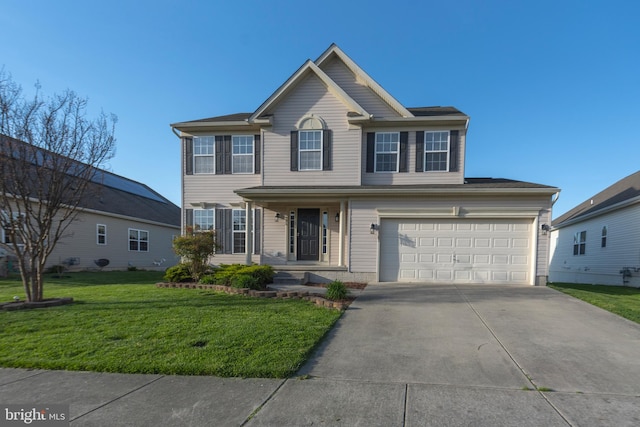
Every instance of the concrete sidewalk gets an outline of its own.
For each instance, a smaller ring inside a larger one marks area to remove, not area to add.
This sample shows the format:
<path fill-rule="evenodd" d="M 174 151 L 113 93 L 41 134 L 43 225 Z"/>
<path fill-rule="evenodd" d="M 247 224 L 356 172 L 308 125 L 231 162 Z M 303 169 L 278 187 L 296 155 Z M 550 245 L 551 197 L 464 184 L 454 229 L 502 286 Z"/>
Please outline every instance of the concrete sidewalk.
<path fill-rule="evenodd" d="M 640 326 L 545 287 L 450 286 L 391 284 L 372 284 L 352 304 L 317 351 L 295 378 L 285 380 L 112 374 L 81 372 L 0 369 L 0 404 L 70 404 L 71 426 L 302 426 L 306 425 L 365 426 L 635 426 L 640 424 Z"/>

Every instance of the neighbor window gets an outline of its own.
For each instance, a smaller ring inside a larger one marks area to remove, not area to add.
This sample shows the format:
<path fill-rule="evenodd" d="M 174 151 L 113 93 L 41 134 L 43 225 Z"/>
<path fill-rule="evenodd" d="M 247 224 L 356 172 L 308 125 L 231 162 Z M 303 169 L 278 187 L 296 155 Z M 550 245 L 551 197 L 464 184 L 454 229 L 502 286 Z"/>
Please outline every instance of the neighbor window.
<path fill-rule="evenodd" d="M 214 159 L 215 147 L 215 140 L 213 136 L 207 136 L 203 137 L 193 137 L 193 169 L 195 174 L 211 174 L 215 173 L 215 163 Z"/>
<path fill-rule="evenodd" d="M 254 136 L 232 136 L 232 173 L 237 174 L 254 174 Z"/>
<path fill-rule="evenodd" d="M 102 224 L 97 224 L 97 244 L 100 245 L 106 245 L 107 243 L 107 229 L 106 225 Z"/>
<path fill-rule="evenodd" d="M 607 243 L 607 226 L 603 226 L 602 228 L 601 237 L 601 247 L 604 248 L 606 247 Z"/>
<path fill-rule="evenodd" d="M 129 251 L 148 252 L 149 236 L 149 232 L 144 230 L 133 229 L 129 228 Z"/>
<path fill-rule="evenodd" d="M 214 209 L 193 209 L 193 227 L 194 231 L 207 231 L 214 230 Z"/>
<path fill-rule="evenodd" d="M 584 255 L 586 251 L 586 231 L 580 231 L 582 232 L 577 232 L 574 236 L 574 243 L 573 254 L 576 255 Z"/>
<path fill-rule="evenodd" d="M 301 130 L 298 134 L 299 142 L 299 170 L 322 170 L 322 151 L 323 143 L 322 138 L 323 132 L 320 130 L 315 130 L 305 131 Z"/>
<path fill-rule="evenodd" d="M 425 171 L 449 171 L 449 131 L 439 131 L 437 132 L 425 132 L 424 136 L 425 156 Z"/>
<path fill-rule="evenodd" d="M 399 142 L 400 136 L 399 132 L 379 132 L 375 134 L 375 172 L 398 172 L 399 146 Z"/>
<path fill-rule="evenodd" d="M 0 229 L 0 243 L 11 244 L 15 242 L 22 245 L 22 241 L 18 235 L 13 233 L 14 231 L 23 226 L 22 223 L 23 223 L 24 215 L 14 213 L 12 219 L 9 213 L 2 211 L 0 214 L 0 218 L 2 223 L 2 227 Z"/>

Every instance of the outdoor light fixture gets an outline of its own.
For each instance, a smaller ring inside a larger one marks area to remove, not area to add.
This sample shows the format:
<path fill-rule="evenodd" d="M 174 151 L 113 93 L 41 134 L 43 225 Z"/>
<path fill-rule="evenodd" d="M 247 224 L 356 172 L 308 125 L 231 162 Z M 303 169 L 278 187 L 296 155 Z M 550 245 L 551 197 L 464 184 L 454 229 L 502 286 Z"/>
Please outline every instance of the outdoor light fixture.
<path fill-rule="evenodd" d="M 275 222 L 278 222 L 280 218 L 281 220 L 282 216 L 279 212 L 275 214 Z"/>
<path fill-rule="evenodd" d="M 542 224 L 541 227 L 541 229 L 544 235 L 548 234 L 546 233 L 551 230 L 551 227 L 547 224 Z"/>
<path fill-rule="evenodd" d="M 370 234 L 374 234 L 375 232 L 378 228 L 378 226 L 376 224 L 372 223 L 370 227 Z"/>
<path fill-rule="evenodd" d="M 336 213 L 335 218 L 335 222 L 339 222 L 340 218 L 340 213 Z"/>

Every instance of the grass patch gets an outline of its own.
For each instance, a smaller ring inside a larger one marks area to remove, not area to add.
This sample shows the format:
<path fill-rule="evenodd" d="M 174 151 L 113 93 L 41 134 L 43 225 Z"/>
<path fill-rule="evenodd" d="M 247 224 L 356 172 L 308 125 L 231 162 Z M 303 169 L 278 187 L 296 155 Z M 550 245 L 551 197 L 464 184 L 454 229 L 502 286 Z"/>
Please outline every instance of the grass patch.
<path fill-rule="evenodd" d="M 578 284 L 555 283 L 548 286 L 550 287 L 616 314 L 640 324 L 640 289 L 636 288 L 617 286 Z"/>
<path fill-rule="evenodd" d="M 65 278 L 46 278 L 44 298 L 73 296 L 75 303 L 71 305 L 41 309 L 0 312 L 0 366 L 7 367 L 98 371 L 107 372 L 285 378 L 295 373 L 313 349 L 340 316 L 340 311 L 321 308 L 303 300 L 254 298 L 192 289 L 156 288 L 155 283 L 162 280 L 162 272 L 138 271 L 126 272 L 71 273 Z M 15 294 L 24 299 L 24 292 L 18 278 L 0 279 L 0 302 L 10 301 Z"/>

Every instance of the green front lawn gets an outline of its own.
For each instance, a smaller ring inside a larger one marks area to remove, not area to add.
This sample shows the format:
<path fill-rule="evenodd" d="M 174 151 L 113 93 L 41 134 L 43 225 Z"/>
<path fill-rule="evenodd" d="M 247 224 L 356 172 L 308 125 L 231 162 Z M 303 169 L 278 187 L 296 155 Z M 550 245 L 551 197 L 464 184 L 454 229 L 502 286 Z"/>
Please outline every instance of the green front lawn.
<path fill-rule="evenodd" d="M 559 283 L 549 284 L 549 287 L 560 291 L 599 307 L 638 323 L 640 323 L 640 289 L 636 288 L 616 286 L 592 285 Z"/>
<path fill-rule="evenodd" d="M 155 283 L 162 280 L 162 273 L 145 271 L 125 272 L 73 273 L 62 279 L 46 278 L 44 298 L 73 296 L 74 304 L 52 308 L 8 311 L 0 311 L 0 366 L 7 367 L 98 371 L 112 372 L 283 378 L 292 375 L 307 358 L 312 350 L 340 316 L 340 311 L 321 308 L 302 300 L 263 299 L 237 295 L 228 295 L 205 290 L 156 288 Z M 18 279 L 0 279 L 0 302 L 10 302 L 15 294 L 24 300 L 24 292 Z"/>

